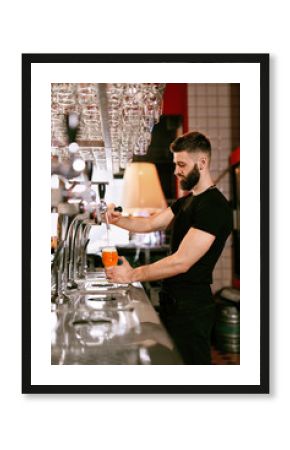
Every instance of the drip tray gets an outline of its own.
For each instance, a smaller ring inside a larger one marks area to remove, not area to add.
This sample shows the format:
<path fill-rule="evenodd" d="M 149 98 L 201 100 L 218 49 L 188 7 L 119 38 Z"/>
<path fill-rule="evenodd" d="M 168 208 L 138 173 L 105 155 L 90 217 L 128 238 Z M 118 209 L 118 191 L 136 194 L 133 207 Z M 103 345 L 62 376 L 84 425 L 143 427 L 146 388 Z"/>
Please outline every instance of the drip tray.
<path fill-rule="evenodd" d="M 128 284 L 124 284 L 110 283 L 104 278 L 103 279 L 99 278 L 95 280 L 85 281 L 81 287 L 81 293 L 86 293 L 93 292 L 91 293 L 106 292 L 115 292 L 113 291 L 125 292 L 128 290 L 129 286 Z"/>
<path fill-rule="evenodd" d="M 112 322 L 111 320 L 105 319 L 82 319 L 78 320 L 74 320 L 72 323 L 73 326 L 88 325 L 98 325 L 111 324 Z"/>
<path fill-rule="evenodd" d="M 81 299 L 81 303 L 84 303 L 86 307 L 91 309 L 98 310 L 104 309 L 102 310 L 110 309 L 122 311 L 123 310 L 129 311 L 133 311 L 134 309 L 130 301 L 129 296 L 116 293 L 107 293 L 105 294 L 90 294 L 86 295 Z"/>
<path fill-rule="evenodd" d="M 112 283 L 90 283 L 90 287 L 93 288 L 105 288 L 105 287 L 109 288 L 116 287 L 116 284 Z"/>
<path fill-rule="evenodd" d="M 117 312 L 103 311 L 78 311 L 74 316 L 70 322 L 71 327 L 73 330 L 74 337 L 79 341 L 82 346 L 98 346 L 109 340 L 116 335 L 118 328 L 119 317 Z"/>
<path fill-rule="evenodd" d="M 101 295 L 99 294 L 92 295 L 94 296 L 87 295 L 86 301 L 99 301 L 112 302 L 117 301 L 124 300 L 124 296 L 112 294 Z"/>

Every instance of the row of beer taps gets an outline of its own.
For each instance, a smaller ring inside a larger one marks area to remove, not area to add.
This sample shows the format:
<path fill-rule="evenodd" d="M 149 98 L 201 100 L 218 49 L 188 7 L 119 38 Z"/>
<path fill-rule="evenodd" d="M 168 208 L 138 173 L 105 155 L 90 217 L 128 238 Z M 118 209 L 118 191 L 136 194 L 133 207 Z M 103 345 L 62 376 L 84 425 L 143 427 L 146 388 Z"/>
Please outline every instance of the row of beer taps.
<path fill-rule="evenodd" d="M 99 197 L 99 202 L 96 202 L 96 192 L 90 188 L 81 193 L 78 193 L 79 198 L 74 197 L 79 202 L 75 203 L 61 202 L 58 206 L 58 244 L 51 267 L 52 271 L 52 278 L 54 281 L 54 288 L 52 294 L 52 303 L 66 303 L 69 299 L 67 294 L 78 288 L 77 281 L 85 278 L 87 270 L 87 260 L 86 253 L 89 242 L 89 236 L 92 225 L 100 225 L 106 221 L 107 204 L 104 199 L 107 182 L 94 182 L 98 185 Z"/>
<path fill-rule="evenodd" d="M 110 226 L 107 219 L 107 204 L 105 200 L 106 188 L 109 181 L 92 181 L 93 165 L 91 161 L 80 160 L 78 153 L 78 144 L 70 141 L 69 150 L 69 158 L 61 161 L 57 157 L 52 157 L 51 168 L 51 174 L 57 176 L 59 180 L 59 189 L 56 197 L 52 198 L 52 205 L 58 214 L 58 243 L 51 266 L 52 278 L 52 292 L 51 299 L 53 303 L 62 304 L 69 301 L 69 294 L 78 288 L 78 281 L 83 280 L 87 272 L 87 249 L 91 227 L 95 225 L 100 225 L 105 222 L 107 227 L 107 234 Z M 72 126 L 78 127 L 77 120 L 68 120 L 68 135 L 73 137 L 77 134 L 69 132 Z M 82 184 L 82 190 L 73 189 L 78 184 Z M 95 184 L 98 189 L 98 202 L 96 190 L 92 188 Z"/>

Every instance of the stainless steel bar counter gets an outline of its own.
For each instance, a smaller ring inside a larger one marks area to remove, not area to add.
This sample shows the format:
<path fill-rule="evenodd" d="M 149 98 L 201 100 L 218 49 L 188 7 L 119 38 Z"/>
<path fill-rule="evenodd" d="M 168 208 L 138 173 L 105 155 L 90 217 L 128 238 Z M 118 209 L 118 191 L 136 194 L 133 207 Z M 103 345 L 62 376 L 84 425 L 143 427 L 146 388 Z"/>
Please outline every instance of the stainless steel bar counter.
<path fill-rule="evenodd" d="M 58 304 L 52 305 L 52 332 L 51 363 L 55 365 L 120 365 L 144 364 L 165 365 L 182 364 L 182 361 L 172 341 L 160 321 L 141 284 L 136 282 L 132 285 L 119 285 L 107 283 L 103 269 L 88 274 L 85 280 L 79 280 L 78 289 L 69 295 L 70 301 L 65 304 Z"/>

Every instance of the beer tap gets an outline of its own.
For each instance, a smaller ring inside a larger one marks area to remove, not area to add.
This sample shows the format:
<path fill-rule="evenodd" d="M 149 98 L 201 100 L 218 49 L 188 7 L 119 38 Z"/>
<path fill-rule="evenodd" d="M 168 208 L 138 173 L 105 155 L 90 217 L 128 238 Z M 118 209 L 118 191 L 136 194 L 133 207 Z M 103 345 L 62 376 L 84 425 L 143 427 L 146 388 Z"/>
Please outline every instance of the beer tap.
<path fill-rule="evenodd" d="M 110 184 L 107 182 L 95 182 L 97 183 L 93 183 L 98 185 L 98 191 L 100 200 L 99 207 L 100 214 L 105 215 L 106 217 L 108 208 L 107 204 L 104 199 L 106 191 L 106 185 Z M 114 211 L 122 212 L 122 207 L 120 206 L 114 208 Z"/>
<path fill-rule="evenodd" d="M 97 182 L 98 187 L 99 199 L 100 197 L 99 209 L 101 214 L 106 214 L 107 210 L 107 205 L 104 199 L 105 197 L 106 189 L 106 185 L 108 185 L 108 182 Z"/>

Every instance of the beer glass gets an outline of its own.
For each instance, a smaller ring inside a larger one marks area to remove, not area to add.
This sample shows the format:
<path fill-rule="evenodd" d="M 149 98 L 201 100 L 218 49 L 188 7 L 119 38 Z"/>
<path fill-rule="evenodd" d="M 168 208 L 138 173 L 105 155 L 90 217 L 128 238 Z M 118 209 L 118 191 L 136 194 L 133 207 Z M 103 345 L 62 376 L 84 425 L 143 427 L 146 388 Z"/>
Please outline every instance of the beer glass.
<path fill-rule="evenodd" d="M 113 266 L 117 265 L 118 259 L 118 255 L 116 247 L 112 246 L 109 246 L 102 249 L 102 261 L 105 268 L 113 267 Z"/>

